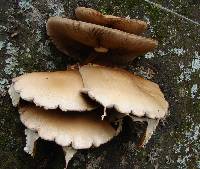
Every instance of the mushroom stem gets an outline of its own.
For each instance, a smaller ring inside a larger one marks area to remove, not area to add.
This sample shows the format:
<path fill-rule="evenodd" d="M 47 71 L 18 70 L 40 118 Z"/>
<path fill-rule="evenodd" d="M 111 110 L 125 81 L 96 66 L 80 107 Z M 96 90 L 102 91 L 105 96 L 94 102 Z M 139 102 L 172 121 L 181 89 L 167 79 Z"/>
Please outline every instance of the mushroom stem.
<path fill-rule="evenodd" d="M 137 121 L 142 122 L 146 121 L 148 125 L 147 126 L 146 130 L 145 131 L 141 137 L 139 143 L 136 145 L 139 147 L 144 147 L 148 142 L 151 137 L 156 129 L 157 125 L 158 127 L 159 119 L 156 119 L 144 118 L 129 116 L 131 117 L 133 121 Z"/>
<path fill-rule="evenodd" d="M 136 145 L 139 147 L 144 147 L 148 142 L 151 137 L 156 129 L 156 128 L 158 125 L 159 121 L 158 119 L 154 119 L 144 118 L 135 117 L 129 116 L 131 117 L 133 121 L 137 121 L 142 122 L 146 121 L 148 124 L 146 129 L 142 136 L 141 135 L 140 140 L 138 144 Z"/>
<path fill-rule="evenodd" d="M 77 150 L 76 150 L 71 147 L 65 146 L 67 147 L 62 147 L 64 152 L 65 156 L 66 167 L 63 169 L 67 169 L 68 164 L 71 159 L 72 159 L 75 154 L 76 154 Z"/>
<path fill-rule="evenodd" d="M 157 119 L 146 119 L 146 121 L 148 124 L 148 125 L 144 134 L 144 136 L 139 145 L 140 147 L 144 147 L 144 145 L 146 145 L 156 129 L 157 125 L 158 127 L 159 120 Z"/>
<path fill-rule="evenodd" d="M 26 146 L 24 147 L 24 151 L 34 157 L 35 154 L 36 142 L 39 137 L 38 133 L 37 133 L 34 131 L 30 129 L 25 129 L 26 141 Z"/>
<path fill-rule="evenodd" d="M 94 48 L 95 51 L 101 53 L 107 53 L 108 51 L 108 49 L 103 47 L 98 47 Z"/>

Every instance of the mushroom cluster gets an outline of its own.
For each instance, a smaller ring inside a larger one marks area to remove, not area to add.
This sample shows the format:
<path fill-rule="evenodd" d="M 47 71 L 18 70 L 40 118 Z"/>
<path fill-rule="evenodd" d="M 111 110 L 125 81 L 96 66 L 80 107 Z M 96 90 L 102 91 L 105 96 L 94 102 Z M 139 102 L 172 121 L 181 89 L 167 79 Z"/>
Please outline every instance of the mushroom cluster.
<path fill-rule="evenodd" d="M 116 68 L 116 64 L 122 64 L 127 63 L 135 58 L 139 55 L 154 49 L 157 45 L 157 41 L 136 35 L 146 31 L 147 24 L 142 21 L 117 17 L 108 15 L 104 15 L 90 8 L 78 7 L 75 11 L 76 17 L 81 21 L 58 17 L 52 17 L 48 19 L 47 26 L 47 33 L 58 49 L 67 55 L 79 59 L 80 64 L 72 66 L 65 71 L 47 72 L 36 72 L 25 74 L 13 79 L 9 92 L 13 105 L 18 106 L 21 121 L 25 125 L 26 145 L 24 149 L 27 153 L 34 155 L 35 143 L 38 138 L 55 142 L 62 147 L 65 154 L 66 166 L 78 149 L 87 149 L 93 147 L 97 147 L 109 141 L 120 133 L 122 129 L 122 121 L 125 116 L 129 116 L 133 121 L 146 122 L 148 124 L 140 146 L 144 146 L 151 137 L 156 128 L 160 120 L 166 117 L 168 110 L 168 104 L 158 85 L 152 82 L 120 68 Z M 108 113 L 107 109 L 115 108 L 112 113 Z"/>

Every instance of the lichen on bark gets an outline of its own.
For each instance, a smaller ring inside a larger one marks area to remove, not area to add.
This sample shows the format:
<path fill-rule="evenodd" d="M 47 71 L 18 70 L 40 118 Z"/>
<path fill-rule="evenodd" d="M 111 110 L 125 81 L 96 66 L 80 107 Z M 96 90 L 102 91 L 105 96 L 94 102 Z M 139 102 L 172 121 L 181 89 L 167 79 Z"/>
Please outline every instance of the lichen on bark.
<path fill-rule="evenodd" d="M 0 1 L 0 98 L 0 169 L 17 168 L 17 169 L 38 168 L 59 169 L 64 168 L 65 163 L 61 147 L 49 142 L 39 140 L 37 144 L 37 150 L 34 159 L 23 151 L 25 143 L 24 127 L 21 123 L 16 108 L 13 108 L 7 92 L 10 83 L 12 78 L 19 75 L 27 72 L 38 71 L 63 70 L 67 65 L 75 63 L 77 61 L 63 55 L 56 50 L 55 46 L 51 44 L 46 34 L 45 24 L 49 16 L 53 16 L 57 15 L 74 17 L 73 12 L 76 6 L 81 6 L 92 7 L 106 14 L 112 14 L 125 17 L 138 18 L 148 22 L 149 26 L 146 36 L 153 37 L 159 41 L 158 49 L 148 54 L 137 59 L 131 64 L 126 66 L 126 68 L 158 83 L 170 104 L 170 115 L 165 121 L 161 122 L 153 137 L 144 149 L 137 149 L 134 144 L 134 128 L 132 123 L 125 125 L 123 132 L 111 142 L 96 149 L 85 150 L 78 152 L 69 164 L 69 168 L 94 168 L 110 169 L 113 168 L 121 169 L 140 168 L 200 168 L 199 145 L 200 129 L 200 94 L 199 89 L 200 80 L 199 76 L 200 72 L 200 27 L 195 24 L 143 1 L 135 0 L 100 0 L 96 1 L 88 0 L 66 0 L 44 0 L 40 1 L 36 0 L 21 0 L 17 1 L 5 0 Z M 200 20 L 198 13 L 199 12 L 200 4 L 195 1 L 161 0 L 156 0 L 152 2 L 158 3 L 165 7 L 191 19 L 197 22 Z"/>

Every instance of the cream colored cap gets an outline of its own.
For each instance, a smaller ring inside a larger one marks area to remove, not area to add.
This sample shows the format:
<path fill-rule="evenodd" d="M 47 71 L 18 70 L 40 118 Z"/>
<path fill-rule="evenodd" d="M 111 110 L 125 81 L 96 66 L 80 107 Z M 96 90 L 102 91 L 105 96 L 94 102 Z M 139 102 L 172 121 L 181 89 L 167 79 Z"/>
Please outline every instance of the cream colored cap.
<path fill-rule="evenodd" d="M 60 109 L 52 110 L 47 110 L 34 106 L 30 106 L 21 107 L 19 111 L 20 113 L 20 117 L 22 122 L 27 128 L 37 132 L 40 137 L 45 140 L 54 141 L 59 145 L 64 146 L 71 146 L 75 149 L 84 149 L 92 147 L 92 146 L 97 147 L 107 142 L 113 138 L 116 134 L 116 130 L 111 126 L 109 122 L 103 120 L 99 117 L 93 112 L 84 113 L 63 113 Z"/>
<path fill-rule="evenodd" d="M 164 96 L 160 89 L 158 85 L 148 80 L 146 80 L 122 69 L 105 67 L 96 65 L 85 65 L 80 68 L 80 72 L 83 79 L 84 87 L 83 92 L 88 94 L 90 98 L 95 100 L 101 104 L 106 108 L 114 107 L 121 113 L 128 114 L 132 114 L 136 116 L 141 117 L 146 116 L 150 118 L 164 118 L 168 111 L 168 104 L 164 97 Z"/>
<path fill-rule="evenodd" d="M 9 93 L 12 99 L 14 106 L 17 106 L 20 98 L 26 101 L 34 102 L 38 106 L 44 107 L 46 109 L 54 109 L 59 108 L 64 111 L 82 111 L 94 109 L 94 105 L 88 102 L 83 97 L 80 91 L 83 87 L 82 79 L 78 70 L 66 70 L 68 71 L 46 72 L 37 72 L 25 74 L 21 76 L 14 79 L 10 89 L 9 88 Z"/>

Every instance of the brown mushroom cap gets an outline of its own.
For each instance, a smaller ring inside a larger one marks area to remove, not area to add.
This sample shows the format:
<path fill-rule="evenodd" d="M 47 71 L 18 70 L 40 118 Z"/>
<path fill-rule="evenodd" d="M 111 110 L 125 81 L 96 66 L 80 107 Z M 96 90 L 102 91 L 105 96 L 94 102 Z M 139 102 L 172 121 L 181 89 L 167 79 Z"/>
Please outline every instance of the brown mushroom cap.
<path fill-rule="evenodd" d="M 94 65 L 85 65 L 80 68 L 80 72 L 83 79 L 84 87 L 83 92 L 88 94 L 90 98 L 95 100 L 101 104 L 106 108 L 114 107 L 121 113 L 127 114 L 131 113 L 136 116 L 141 117 L 146 116 L 150 118 L 163 118 L 166 116 L 168 109 L 168 104 L 164 97 L 164 96 L 160 89 L 158 85 L 148 80 L 146 80 L 122 69 L 114 68 L 110 68 L 102 66 Z"/>
<path fill-rule="evenodd" d="M 135 34 L 139 34 L 145 32 L 147 28 L 147 23 L 145 22 L 140 20 L 123 18 L 110 15 L 104 15 L 97 11 L 93 9 L 89 8 L 81 7 L 77 7 L 75 10 L 76 18 L 82 21 L 104 26 L 120 30 L 130 33 Z"/>
<path fill-rule="evenodd" d="M 60 109 L 52 110 L 45 110 L 45 109 L 30 105 L 23 107 L 19 110 L 20 114 L 20 118 L 23 124 L 28 128 L 34 131 L 38 132 L 38 134 L 41 138 L 46 140 L 53 141 L 62 146 L 71 146 L 76 149 L 84 149 L 92 147 L 92 146 L 97 147 L 107 142 L 113 138 L 116 134 L 116 130 L 111 126 L 109 122 L 100 119 L 95 112 L 89 112 L 84 114 L 82 113 L 63 113 Z"/>
<path fill-rule="evenodd" d="M 72 37 L 68 35 L 68 25 L 65 25 L 65 20 L 62 19 L 64 18 L 58 17 L 50 17 L 47 22 L 47 33 L 57 48 L 62 52 L 67 55 L 75 58 L 78 59 L 80 58 L 80 54 L 84 55 L 88 55 L 91 51 L 93 49 L 88 46 L 84 45 L 84 44 L 77 41 Z M 71 31 L 76 30 L 70 26 Z"/>
<path fill-rule="evenodd" d="M 75 10 L 75 14 L 77 19 L 81 21 L 95 24 L 99 25 L 103 25 L 104 27 L 107 23 L 107 20 L 106 20 L 104 15 L 101 13 L 91 8 L 81 7 L 77 7 Z"/>
<path fill-rule="evenodd" d="M 95 48 L 100 49 L 108 49 L 108 52 L 115 53 L 114 51 L 120 52 L 121 51 L 122 55 L 128 53 L 133 55 L 136 54 L 142 54 L 152 50 L 157 46 L 157 41 L 139 36 L 131 34 L 118 30 L 109 28 L 102 26 L 69 19 L 65 18 L 57 17 L 51 17 L 47 23 L 47 32 L 51 39 L 52 38 L 57 47 L 66 53 L 70 50 L 76 50 L 77 53 L 80 48 L 80 52 L 85 51 L 87 54 L 86 46 L 88 46 L 87 50 L 91 50 Z M 70 45 L 67 44 L 72 42 L 72 44 Z M 79 48 L 81 44 L 83 47 Z M 69 48 L 72 47 L 74 48 Z"/>
<path fill-rule="evenodd" d="M 46 72 L 36 72 L 23 75 L 14 79 L 9 92 L 13 102 L 13 105 L 16 106 L 20 100 L 14 98 L 20 98 L 20 97 L 24 100 L 29 101 L 33 101 L 37 106 L 41 106 L 47 109 L 55 109 L 58 107 L 64 111 L 81 111 L 90 110 L 94 108 L 92 104 L 87 102 L 81 95 L 80 91 L 83 87 L 82 79 L 78 70 L 66 70 L 68 71 Z"/>

